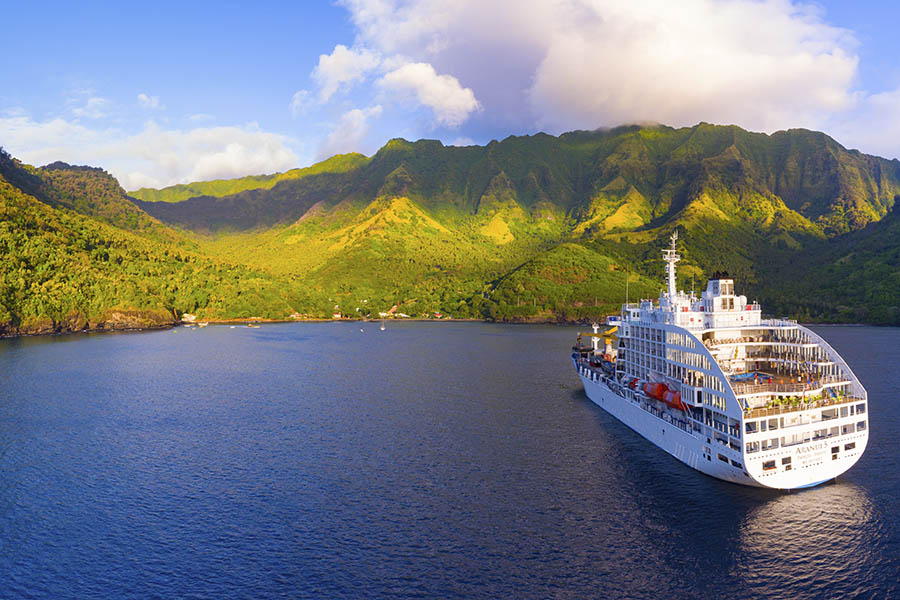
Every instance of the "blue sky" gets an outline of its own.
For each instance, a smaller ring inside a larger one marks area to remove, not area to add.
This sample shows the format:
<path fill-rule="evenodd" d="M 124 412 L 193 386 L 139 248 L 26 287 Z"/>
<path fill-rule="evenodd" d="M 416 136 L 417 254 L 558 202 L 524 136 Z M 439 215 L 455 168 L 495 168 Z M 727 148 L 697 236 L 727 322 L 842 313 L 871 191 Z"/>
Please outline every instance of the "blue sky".
<path fill-rule="evenodd" d="M 893 3 L 850 4 L 702 0 L 623 2 L 608 0 L 455 0 L 343 0 L 339 2 L 165 3 L 125 7 L 125 3 L 13 3 L 4 9 L 6 57 L 0 65 L 0 146 L 33 165 L 59 160 L 105 167 L 128 189 L 283 170 L 306 165 L 337 152 L 358 151 L 370 154 L 392 137 L 441 139 L 445 144 L 471 144 L 540 131 L 554 132 L 653 121 L 681 127 L 699 122 L 732 123 L 760 132 L 801 126 L 825 131 L 847 146 L 889 157 L 900 157 L 900 44 L 894 31 L 900 9 Z"/>

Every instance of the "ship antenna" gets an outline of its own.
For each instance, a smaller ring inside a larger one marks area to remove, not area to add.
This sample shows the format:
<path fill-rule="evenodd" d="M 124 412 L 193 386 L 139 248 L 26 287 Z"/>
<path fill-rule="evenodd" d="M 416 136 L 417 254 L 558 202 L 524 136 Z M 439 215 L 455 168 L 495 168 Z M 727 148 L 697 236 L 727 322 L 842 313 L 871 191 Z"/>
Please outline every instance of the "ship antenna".
<path fill-rule="evenodd" d="M 670 300 L 674 300 L 676 293 L 676 263 L 682 258 L 677 252 L 676 244 L 678 237 L 677 227 L 673 232 L 670 239 L 670 247 L 663 250 L 664 260 L 667 265 L 667 273 L 668 293 Z"/>

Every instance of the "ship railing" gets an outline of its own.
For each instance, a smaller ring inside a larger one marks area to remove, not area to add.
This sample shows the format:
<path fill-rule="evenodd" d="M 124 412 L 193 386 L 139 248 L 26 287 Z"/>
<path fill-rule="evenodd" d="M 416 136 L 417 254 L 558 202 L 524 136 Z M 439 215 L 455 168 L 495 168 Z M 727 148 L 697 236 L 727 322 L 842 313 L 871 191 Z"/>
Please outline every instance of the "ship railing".
<path fill-rule="evenodd" d="M 702 342 L 709 348 L 725 345 L 746 344 L 777 344 L 797 346 L 800 345 L 811 347 L 819 345 L 813 341 L 790 338 L 785 338 L 780 336 L 766 335 L 757 335 L 755 336 L 744 336 L 733 338 L 724 338 L 706 339 Z"/>
<path fill-rule="evenodd" d="M 807 365 L 830 365 L 835 363 L 832 360 L 825 358 L 806 359 L 799 357 L 795 354 L 786 353 L 764 352 L 749 352 L 742 358 L 747 361 L 768 362 L 775 362 L 785 364 L 792 364 L 801 363 Z"/>
<path fill-rule="evenodd" d="M 744 410 L 744 419 L 767 417 L 775 416 L 802 411 L 863 401 L 865 399 L 858 396 L 846 395 L 839 398 L 829 398 L 783 406 L 753 408 Z"/>
<path fill-rule="evenodd" d="M 788 319 L 765 319 L 761 321 L 762 326 L 783 327 L 795 327 L 799 324 L 796 320 Z"/>
<path fill-rule="evenodd" d="M 739 383 L 734 382 L 730 385 L 737 396 L 765 393 L 797 393 L 808 392 L 815 393 L 820 391 L 827 385 L 851 384 L 850 380 L 843 377 L 831 376 L 823 376 L 811 382 L 806 381 L 802 382 L 774 382 L 770 383 L 766 381 Z"/>

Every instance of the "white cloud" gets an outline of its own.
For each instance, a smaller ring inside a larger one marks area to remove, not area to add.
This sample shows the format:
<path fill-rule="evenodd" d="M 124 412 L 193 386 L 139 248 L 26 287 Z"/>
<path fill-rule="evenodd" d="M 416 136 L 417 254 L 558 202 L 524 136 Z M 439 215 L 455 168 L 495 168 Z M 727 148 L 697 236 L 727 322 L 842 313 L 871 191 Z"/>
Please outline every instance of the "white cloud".
<path fill-rule="evenodd" d="M 646 120 L 687 126 L 702 120 L 737 124 L 753 129 L 770 131 L 783 127 L 821 126 L 830 115 L 853 108 L 855 97 L 852 87 L 857 69 L 854 38 L 848 32 L 826 24 L 812 8 L 785 0 L 702 0 L 622 2 L 614 0 L 494 0 L 457 0 L 451 4 L 434 0 L 342 0 L 358 30 L 356 45 L 387 56 L 404 56 L 409 63 L 424 62 L 470 86 L 484 110 L 485 119 L 510 129 L 549 128 L 552 132 Z"/>
<path fill-rule="evenodd" d="M 865 152 L 889 158 L 900 158 L 900 88 L 889 91 L 870 95 L 860 99 L 858 108 L 850 118 L 840 120 L 828 128 L 839 142 L 847 147 L 861 149 Z"/>
<path fill-rule="evenodd" d="M 199 113 L 195 114 L 188 115 L 188 119 L 195 122 L 202 122 L 215 120 L 215 117 L 212 115 L 204 113 Z"/>
<path fill-rule="evenodd" d="M 309 107 L 310 99 L 310 92 L 306 90 L 299 90 L 294 94 L 290 103 L 290 107 L 291 113 L 294 118 L 306 113 Z"/>
<path fill-rule="evenodd" d="M 72 112 L 76 117 L 92 119 L 100 119 L 109 116 L 113 105 L 109 100 L 101 97 L 92 96 L 82 103 L 72 107 Z"/>
<path fill-rule="evenodd" d="M 854 98 L 850 90 L 857 68 L 857 58 L 840 46 L 841 34 L 782 3 L 713 2 L 705 0 L 636 3 L 626 11 L 597 10 L 594 25 L 554 34 L 534 77 L 528 96 L 540 124 L 556 129 L 649 120 L 678 125 L 692 124 L 701 120 L 738 124 L 767 131 L 796 126 L 817 126 L 831 113 L 852 107 Z"/>
<path fill-rule="evenodd" d="M 370 128 L 369 119 L 381 115 L 383 108 L 379 105 L 363 109 L 353 109 L 344 113 L 335 127 L 323 143 L 317 154 L 317 160 L 325 159 L 337 154 L 352 152 L 362 152 L 366 149 L 363 145 Z"/>
<path fill-rule="evenodd" d="M 0 119 L 0 138 L 9 152 L 25 162 L 38 165 L 60 160 L 75 164 L 88 164 L 105 168 L 113 174 L 124 188 L 130 190 L 145 186 L 158 187 L 179 183 L 281 171 L 297 166 L 298 158 L 288 146 L 290 140 L 284 136 L 260 130 L 255 123 L 239 126 L 205 127 L 187 130 L 162 129 L 154 122 L 148 122 L 138 133 L 129 133 L 116 128 L 96 129 L 60 118 L 40 122 L 22 116 Z"/>
<path fill-rule="evenodd" d="M 162 107 L 160 103 L 160 98 L 157 96 L 150 96 L 141 92 L 137 97 L 138 103 L 142 108 L 154 110 Z"/>
<path fill-rule="evenodd" d="M 360 80 L 369 72 L 378 66 L 380 61 L 377 53 L 365 48 L 350 49 L 339 43 L 330 55 L 320 55 L 319 61 L 312 73 L 312 77 L 320 85 L 319 96 L 320 102 L 326 102 L 342 86 L 347 87 Z"/>
<path fill-rule="evenodd" d="M 421 104 L 432 110 L 438 123 L 453 128 L 457 127 L 468 118 L 470 114 L 480 109 L 480 105 L 471 89 L 462 87 L 455 77 L 448 75 L 438 75 L 432 65 L 425 63 L 408 63 L 386 74 L 378 83 L 384 88 L 402 93 L 413 93 Z"/>

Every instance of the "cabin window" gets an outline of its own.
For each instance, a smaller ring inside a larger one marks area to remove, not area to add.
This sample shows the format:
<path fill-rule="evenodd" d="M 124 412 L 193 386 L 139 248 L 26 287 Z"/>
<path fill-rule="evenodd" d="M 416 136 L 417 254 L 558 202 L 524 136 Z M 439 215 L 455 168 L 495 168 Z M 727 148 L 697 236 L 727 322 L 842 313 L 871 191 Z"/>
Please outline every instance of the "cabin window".
<path fill-rule="evenodd" d="M 762 444 L 762 450 L 766 450 L 777 449 L 779 446 L 779 438 L 774 438 L 764 441 Z"/>
<path fill-rule="evenodd" d="M 782 463 L 783 465 L 787 465 L 791 464 L 792 460 L 792 458 L 790 457 L 785 457 L 782 459 Z"/>
<path fill-rule="evenodd" d="M 776 469 L 776 465 L 775 460 L 771 460 L 763 463 L 763 469 L 764 471 Z"/>
<path fill-rule="evenodd" d="M 866 410 L 865 404 L 860 404 L 856 405 L 856 413 L 859 414 L 863 414 L 867 411 Z"/>
<path fill-rule="evenodd" d="M 759 442 L 747 442 L 746 445 L 746 451 L 748 454 L 758 452 L 760 448 L 760 446 Z"/>
<path fill-rule="evenodd" d="M 732 459 L 730 462 L 731 462 L 732 466 L 733 466 L 739 469 L 742 469 L 742 464 Z"/>
<path fill-rule="evenodd" d="M 838 453 L 840 449 L 839 445 L 831 448 L 831 453 L 834 454 Z"/>
<path fill-rule="evenodd" d="M 777 430 L 778 428 L 778 419 L 776 418 L 772 418 L 774 419 L 769 419 L 768 424 L 769 431 L 770 430 Z"/>
<path fill-rule="evenodd" d="M 856 432 L 855 431 L 855 425 L 851 423 L 852 424 L 847 424 L 842 426 L 842 434 L 847 434 Z"/>
<path fill-rule="evenodd" d="M 845 417 L 849 416 L 849 411 L 848 407 L 841 407 L 840 411 L 840 415 L 841 417 Z"/>
<path fill-rule="evenodd" d="M 850 442 L 852 443 L 845 444 L 844 449 L 846 451 L 855 449 L 856 445 L 855 442 Z"/>
<path fill-rule="evenodd" d="M 745 425 L 745 429 L 747 434 L 752 434 L 757 432 L 757 428 L 758 422 L 754 421 L 748 421 Z"/>
<path fill-rule="evenodd" d="M 856 427 L 857 431 L 862 431 L 866 430 L 866 421 L 861 421 L 856 424 Z"/>
<path fill-rule="evenodd" d="M 763 420 L 759 422 L 761 432 L 765 432 L 767 429 L 767 422 L 764 420 Z"/>
<path fill-rule="evenodd" d="M 729 461 L 728 458 L 724 456 L 721 454 L 717 454 L 718 459 L 721 461 L 726 463 L 726 465 Z"/>

